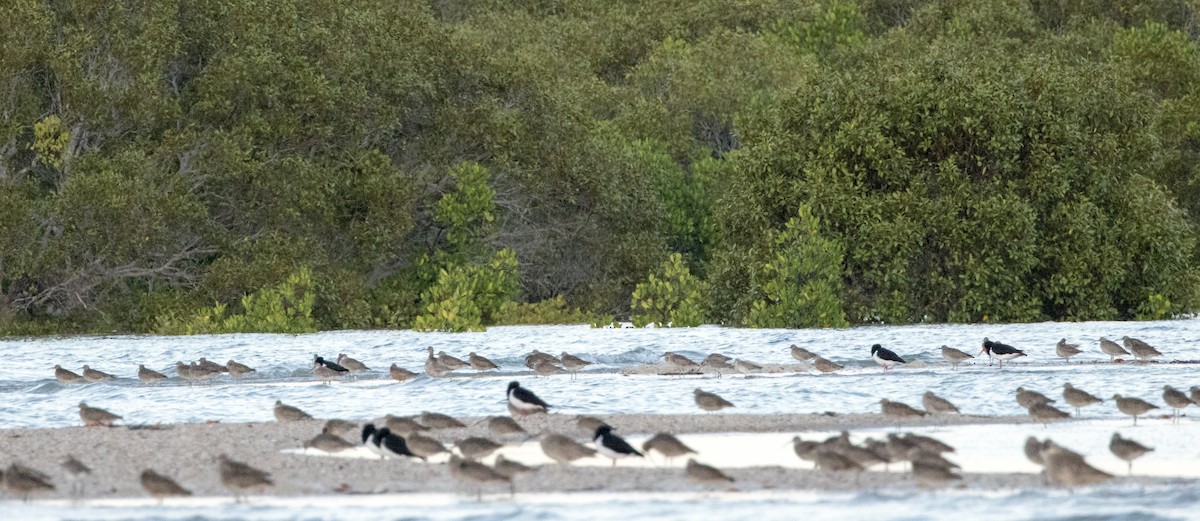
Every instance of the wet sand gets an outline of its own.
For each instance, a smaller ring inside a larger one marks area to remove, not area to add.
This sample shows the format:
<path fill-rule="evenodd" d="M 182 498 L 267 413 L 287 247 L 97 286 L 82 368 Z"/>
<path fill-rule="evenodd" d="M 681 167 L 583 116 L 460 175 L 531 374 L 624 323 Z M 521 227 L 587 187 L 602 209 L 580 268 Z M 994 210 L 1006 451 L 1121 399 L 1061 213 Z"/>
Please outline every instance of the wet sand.
<path fill-rule="evenodd" d="M 84 498 L 145 497 L 136 477 L 147 467 L 172 477 L 199 496 L 229 496 L 217 477 L 217 455 L 224 454 L 270 472 L 275 484 L 265 494 L 286 495 L 457 492 L 465 489 L 451 478 L 444 464 L 406 460 L 318 457 L 295 453 L 323 428 L 324 419 L 285 423 L 220 423 L 44 429 L 0 429 L 0 452 L 5 461 L 16 460 L 50 475 L 58 490 L 38 498 L 67 498 L 72 487 L 58 464 L 63 454 L 72 453 L 95 471 L 82 480 Z M 697 433 L 797 433 L 876 428 L 984 424 L 1027 424 L 1027 417 L 987 417 L 954 415 L 898 420 L 875 414 L 817 414 L 765 415 L 720 413 L 681 415 L 616 415 L 600 417 L 628 436 L 666 431 L 681 435 Z M 696 491 L 714 488 L 687 481 L 678 467 L 664 468 L 544 465 L 538 472 L 516 478 L 516 493 L 588 491 L 630 491 L 653 492 Z M 917 489 L 918 485 L 903 472 L 834 473 L 770 466 L 726 469 L 737 481 L 734 485 L 714 487 L 723 490 L 793 490 L 848 491 L 876 488 Z M 961 485 L 973 488 L 1017 488 L 1042 486 L 1041 476 L 1025 473 L 966 474 Z M 528 417 L 520 421 L 529 432 L 552 431 L 563 433 L 583 442 L 588 440 L 574 428 L 573 416 L 553 414 Z M 468 428 L 431 432 L 446 445 L 468 436 L 489 436 L 482 418 L 466 418 Z M 789 448 L 779 448 L 781 457 L 795 458 Z M 1149 478 L 1117 478 L 1122 481 L 1155 482 Z M 506 440 L 517 445 L 525 439 Z"/>

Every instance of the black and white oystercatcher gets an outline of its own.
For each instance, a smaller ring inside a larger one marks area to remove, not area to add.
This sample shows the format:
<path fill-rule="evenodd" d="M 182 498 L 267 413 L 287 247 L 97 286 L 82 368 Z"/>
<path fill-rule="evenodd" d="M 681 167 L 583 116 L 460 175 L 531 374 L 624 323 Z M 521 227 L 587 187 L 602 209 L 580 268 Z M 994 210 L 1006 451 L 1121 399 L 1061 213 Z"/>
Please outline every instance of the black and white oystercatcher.
<path fill-rule="evenodd" d="M 871 354 L 874 361 L 886 370 L 888 370 L 897 365 L 902 365 L 907 363 L 905 360 L 892 351 L 882 347 L 880 344 L 874 344 L 871 348 Z"/>
<path fill-rule="evenodd" d="M 507 398 L 510 410 L 521 416 L 538 413 L 545 413 L 550 406 L 530 391 L 521 387 L 517 381 L 511 381 L 507 388 Z"/>
<path fill-rule="evenodd" d="M 990 341 L 986 336 L 983 341 L 980 353 L 987 353 L 990 359 L 996 360 L 1000 361 L 1000 366 L 1002 369 L 1004 360 L 1009 360 L 1020 357 L 1027 356 L 1023 351 L 1012 346 L 1006 344 Z"/>
<path fill-rule="evenodd" d="M 408 457 L 420 458 L 425 461 L 425 457 L 414 454 L 409 448 L 405 439 L 389 431 L 387 426 L 377 430 L 372 437 L 372 444 L 376 447 L 376 451 L 382 456 L 395 458 Z"/>
<path fill-rule="evenodd" d="M 596 431 L 593 440 L 596 446 L 597 452 L 612 459 L 614 468 L 618 459 L 633 456 L 640 457 L 644 457 L 642 453 L 638 451 L 633 447 L 623 438 L 612 433 L 612 428 L 606 425 L 602 425 Z"/>

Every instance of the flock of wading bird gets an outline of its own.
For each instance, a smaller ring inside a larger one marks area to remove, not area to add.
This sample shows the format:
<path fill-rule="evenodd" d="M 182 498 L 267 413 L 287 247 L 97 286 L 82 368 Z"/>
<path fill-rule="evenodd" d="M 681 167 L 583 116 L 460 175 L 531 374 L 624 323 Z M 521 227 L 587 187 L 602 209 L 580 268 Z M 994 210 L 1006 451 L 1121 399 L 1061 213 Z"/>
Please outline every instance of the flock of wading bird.
<path fill-rule="evenodd" d="M 478 495 L 485 485 L 502 484 L 515 494 L 514 479 L 537 469 L 497 454 L 492 466 L 479 462 L 506 445 L 484 437 L 467 437 L 447 446 L 426 431 L 466 428 L 460 420 L 439 413 L 426 412 L 414 417 L 385 416 L 379 426 L 336 419 L 328 420 L 317 435 L 303 446 L 330 454 L 362 449 L 382 459 L 415 459 L 423 461 L 446 453 L 450 476 L 461 482 L 477 486 Z M 532 435 L 515 419 L 546 412 L 552 407 L 515 381 L 509 383 L 505 395 L 510 416 L 487 417 L 488 431 L 498 439 L 538 439 L 545 456 L 563 465 L 598 454 L 611 458 L 614 467 L 619 459 L 657 452 L 668 460 L 697 453 L 669 432 L 656 433 L 637 450 L 604 421 L 588 416 L 575 416 L 576 427 L 592 441 L 591 447 L 562 434 L 544 431 Z M 793 451 L 800 459 L 812 462 L 815 470 L 834 472 L 861 472 L 876 466 L 908 462 L 912 477 L 924 486 L 960 481 L 959 466 L 944 457 L 955 448 L 933 438 L 914 434 L 888 434 L 885 440 L 868 439 L 856 446 L 846 431 L 822 441 L 792 438 Z M 1048 483 L 1069 487 L 1098 483 L 1114 477 L 1088 464 L 1083 456 L 1048 439 L 1042 441 L 1030 436 L 1023 447 L 1028 460 L 1042 466 Z M 240 500 L 247 492 L 273 485 L 269 473 L 220 454 L 218 471 L 222 484 Z M 699 363 L 672 351 L 663 354 L 664 364 L 679 373 L 698 372 L 701 367 L 749 373 L 763 371 L 762 365 L 713 353 Z M 0 476 L 4 488 L 27 499 L 33 493 L 55 489 L 50 477 L 42 472 L 13 462 Z M 880 400 L 882 414 L 894 418 L 960 413 L 958 407 L 931 391 L 923 395 L 923 411 L 899 402 Z M 469 367 L 478 371 L 499 369 L 491 360 L 471 352 L 466 362 L 442 352 L 435 355 L 430 346 L 424 368 L 431 377 L 442 377 L 457 369 Z M 225 366 L 200 358 L 198 362 L 175 364 L 180 378 L 189 382 L 208 380 L 224 372 L 238 379 L 255 370 L 231 360 Z M 566 353 L 558 357 L 534 350 L 525 360 L 525 365 L 543 376 L 579 371 L 592 363 Z M 1035 391 L 1017 388 L 1016 401 L 1036 420 L 1043 423 L 1071 417 L 1051 404 L 1057 401 Z M 1144 341 L 1124 336 L 1122 346 L 1101 337 L 1099 348 L 1115 362 L 1131 354 L 1143 363 L 1163 354 Z M 368 370 L 366 365 L 341 353 L 335 363 L 314 355 L 312 373 L 325 381 Z M 167 476 L 146 468 L 139 477 L 145 491 L 156 498 L 191 495 L 190 491 Z M 729 484 L 735 481 L 721 470 L 689 459 L 683 473 L 687 479 L 706 484 Z M 1153 449 L 1114 433 L 1109 447 L 1113 454 L 1126 462 L 1132 475 L 1132 462 Z M 1200 402 L 1200 386 L 1191 386 L 1189 395 L 1166 385 L 1162 400 L 1175 411 L 1175 422 L 1181 409 Z M 97 382 L 117 378 L 84 365 L 80 375 L 56 365 L 55 376 L 62 383 Z M 1023 350 L 984 338 L 979 352 L 1000 363 L 1027 355 Z M 78 413 L 85 426 L 111 426 L 123 417 L 81 402 Z M 799 346 L 791 345 L 791 356 L 826 374 L 844 367 Z M 1159 406 L 1137 398 L 1113 395 L 1118 410 L 1136 419 Z M 718 395 L 698 388 L 693 391 L 695 405 L 708 413 L 735 406 Z M 1065 403 L 1077 409 L 1104 401 L 1066 382 L 1062 394 Z M 871 358 L 886 370 L 908 363 L 894 352 L 875 343 L 870 349 Z M 313 420 L 312 415 L 276 400 L 273 414 L 278 422 Z M 75 479 L 92 472 L 86 465 L 69 454 L 62 459 L 62 471 Z M 955 367 L 975 357 L 958 349 L 942 345 L 940 354 Z M 1064 339 L 1056 344 L 1055 354 L 1066 361 L 1084 350 Z M 152 384 L 169 377 L 139 365 L 138 378 Z M 392 364 L 389 374 L 402 382 L 418 375 Z"/>

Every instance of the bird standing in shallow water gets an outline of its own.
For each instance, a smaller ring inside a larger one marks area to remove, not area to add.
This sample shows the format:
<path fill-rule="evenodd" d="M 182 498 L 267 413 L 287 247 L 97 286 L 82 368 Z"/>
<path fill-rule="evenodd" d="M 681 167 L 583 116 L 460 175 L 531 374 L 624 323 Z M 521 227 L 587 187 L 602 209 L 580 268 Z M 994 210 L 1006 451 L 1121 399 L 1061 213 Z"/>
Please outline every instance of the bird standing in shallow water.
<path fill-rule="evenodd" d="M 959 364 L 960 364 L 975 357 L 958 349 L 943 345 L 940 349 L 942 357 L 947 361 L 951 363 L 953 368 L 957 368 Z"/>
<path fill-rule="evenodd" d="M 144 364 L 139 364 L 137 375 L 140 381 L 147 384 L 154 384 L 167 378 L 166 375 L 145 367 Z"/>
<path fill-rule="evenodd" d="M 1002 368 L 1004 360 L 1010 360 L 1015 358 L 1027 356 L 1023 351 L 1012 346 L 997 342 L 993 342 L 986 338 L 983 341 L 980 353 L 987 353 L 990 359 L 999 360 L 999 367 Z"/>
<path fill-rule="evenodd" d="M 1119 394 L 1115 394 L 1112 399 L 1115 400 L 1119 411 L 1125 414 L 1133 416 L 1135 427 L 1137 424 L 1137 417 L 1144 414 L 1149 411 L 1154 409 L 1158 409 L 1159 407 L 1138 398 L 1132 397 L 1123 397 Z"/>
<path fill-rule="evenodd" d="M 1147 361 L 1153 358 L 1161 356 L 1162 353 L 1147 343 L 1138 339 L 1125 336 L 1122 341 L 1126 348 L 1130 350 L 1135 358 L 1142 361 Z"/>
<path fill-rule="evenodd" d="M 122 419 L 122 417 L 109 412 L 103 409 L 88 406 L 85 402 L 80 402 L 79 407 L 80 416 L 84 423 L 85 427 L 100 426 L 111 427 L 116 420 Z"/>
<path fill-rule="evenodd" d="M 922 397 L 923 408 L 929 413 L 938 414 L 960 413 L 959 409 L 950 402 L 928 390 Z"/>
<path fill-rule="evenodd" d="M 85 364 L 82 369 L 82 375 L 85 380 L 89 382 L 95 382 L 112 380 L 116 378 L 114 375 L 101 371 L 90 368 L 90 366 Z"/>
<path fill-rule="evenodd" d="M 351 372 L 358 372 L 369 371 L 370 369 L 361 362 L 355 359 L 350 357 L 343 353 L 339 353 L 337 359 L 337 363 Z"/>
<path fill-rule="evenodd" d="M 54 365 L 55 373 L 55 377 L 58 382 L 65 384 L 72 384 L 85 382 L 85 380 L 82 376 L 62 367 L 59 365 Z"/>
<path fill-rule="evenodd" d="M 1130 353 L 1123 348 L 1118 344 L 1102 336 L 1099 340 L 1099 344 L 1102 352 L 1106 354 L 1110 355 L 1110 361 L 1115 361 L 1116 358 L 1122 356 L 1128 356 Z"/>
<path fill-rule="evenodd" d="M 1080 417 L 1080 408 L 1086 406 L 1102 402 L 1103 400 L 1082 390 L 1075 388 L 1071 383 L 1064 383 L 1063 400 L 1076 409 L 1076 415 Z"/>
<path fill-rule="evenodd" d="M 481 372 L 491 370 L 498 370 L 499 368 L 493 361 L 472 351 L 468 355 L 468 362 L 470 366 L 478 372 Z"/>
<path fill-rule="evenodd" d="M 1139 443 L 1131 439 L 1121 437 L 1119 433 L 1113 433 L 1109 447 L 1111 452 L 1120 459 L 1127 461 L 1128 474 L 1132 476 L 1132 461 L 1154 450 Z"/>
<path fill-rule="evenodd" d="M 285 422 L 307 420 L 313 419 L 313 417 L 307 413 L 296 407 L 284 404 L 280 400 L 276 400 L 273 410 L 274 416 L 278 422 Z"/>
<path fill-rule="evenodd" d="M 542 413 L 546 413 L 550 406 L 538 397 L 532 392 L 524 388 L 516 381 L 512 381 L 508 386 L 506 394 L 510 410 L 522 416 L 531 414 Z"/>
<path fill-rule="evenodd" d="M 702 409 L 709 412 L 717 411 L 727 407 L 734 407 L 734 404 L 714 393 L 704 391 L 698 388 L 694 389 L 694 402 Z"/>
<path fill-rule="evenodd" d="M 400 367 L 396 363 L 392 363 L 389 369 L 389 374 L 391 378 L 397 381 L 402 382 L 416 377 L 418 374 Z"/>
<path fill-rule="evenodd" d="M 578 371 L 583 369 L 592 364 L 592 363 L 563 351 L 560 356 L 564 368 L 570 371 L 573 379 L 576 377 Z"/>
<path fill-rule="evenodd" d="M 1083 353 L 1078 344 L 1068 344 L 1065 338 L 1061 338 L 1056 345 L 1056 355 L 1068 362 L 1070 357 Z"/>
<path fill-rule="evenodd" d="M 870 350 L 873 359 L 878 365 L 882 366 L 886 371 L 897 365 L 903 365 L 907 363 L 904 359 L 892 351 L 882 347 L 880 344 L 874 344 Z"/>
<path fill-rule="evenodd" d="M 612 427 L 605 425 L 598 428 L 593 439 L 597 452 L 612 459 L 612 466 L 616 467 L 617 459 L 634 456 L 639 457 L 644 457 L 642 453 L 638 451 L 633 447 L 623 438 L 612 433 Z"/>
<path fill-rule="evenodd" d="M 1174 413 L 1172 419 L 1172 423 L 1177 423 L 1180 415 L 1180 410 L 1185 408 L 1193 403 L 1188 395 L 1176 389 L 1169 385 L 1164 386 L 1163 397 L 1165 403 L 1172 408 Z"/>

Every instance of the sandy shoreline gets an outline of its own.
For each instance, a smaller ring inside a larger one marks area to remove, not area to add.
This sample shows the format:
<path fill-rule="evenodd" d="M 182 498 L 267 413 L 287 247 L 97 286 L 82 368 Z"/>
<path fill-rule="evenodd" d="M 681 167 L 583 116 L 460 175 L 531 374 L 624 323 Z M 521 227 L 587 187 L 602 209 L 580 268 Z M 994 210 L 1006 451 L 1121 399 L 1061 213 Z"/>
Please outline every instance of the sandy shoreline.
<path fill-rule="evenodd" d="M 68 451 L 93 468 L 94 473 L 84 479 L 84 498 L 145 497 L 136 477 L 145 467 L 168 474 L 199 496 L 230 496 L 218 480 L 216 457 L 223 453 L 269 472 L 277 485 L 266 491 L 273 495 L 299 495 L 349 493 L 453 493 L 464 488 L 451 478 L 445 465 L 412 461 L 317 457 L 281 452 L 299 448 L 322 429 L 323 419 L 297 422 L 180 424 L 144 427 L 25 429 L 0 429 L 0 450 L 6 460 L 16 459 L 51 476 L 58 490 L 38 498 L 67 498 L 71 487 L 58 461 Z M 742 414 L 622 415 L 601 416 L 627 436 L 667 431 L 682 435 L 697 433 L 794 433 L 895 427 L 897 420 L 876 414 L 827 415 L 823 414 L 764 415 Z M 704 486 L 685 480 L 679 468 L 546 466 L 533 474 L 516 478 L 517 492 L 622 491 L 665 492 L 706 490 Z M 728 469 L 728 473 L 738 480 L 733 490 L 789 490 L 849 491 L 881 487 L 918 489 L 916 483 L 900 472 L 867 472 L 859 476 L 771 466 Z M 1014 488 L 1041 486 L 1039 475 L 1019 473 L 965 474 L 965 487 Z M 1030 423 L 1027 417 L 949 416 L 901 420 L 902 427 Z M 543 415 L 521 420 L 530 433 L 548 429 L 585 441 L 569 415 Z M 466 418 L 467 429 L 433 431 L 435 437 L 448 444 L 468 436 L 489 436 L 480 418 Z M 1141 482 L 1155 481 L 1148 478 L 1132 478 Z M 779 452 L 790 455 L 790 448 Z"/>

